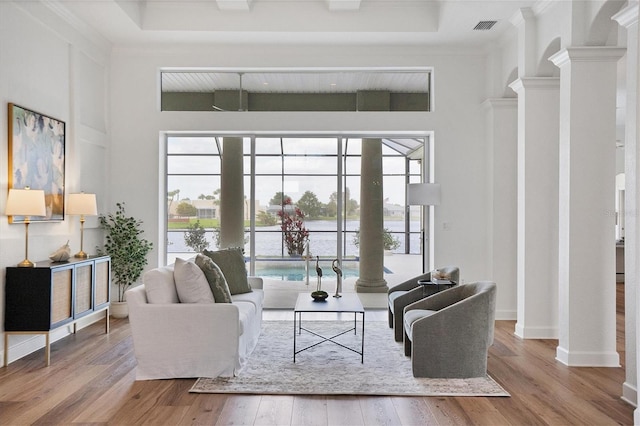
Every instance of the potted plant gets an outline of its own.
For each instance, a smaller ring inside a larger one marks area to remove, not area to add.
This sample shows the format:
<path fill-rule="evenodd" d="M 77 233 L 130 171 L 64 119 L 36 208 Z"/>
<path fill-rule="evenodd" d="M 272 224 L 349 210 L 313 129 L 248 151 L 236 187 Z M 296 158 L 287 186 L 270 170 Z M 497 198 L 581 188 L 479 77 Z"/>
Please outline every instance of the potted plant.
<path fill-rule="evenodd" d="M 306 242 L 309 236 L 309 231 L 304 225 L 305 214 L 297 207 L 293 207 L 292 202 L 290 197 L 286 197 L 283 201 L 282 210 L 278 211 L 278 215 L 281 219 L 281 223 L 282 237 L 290 256 L 303 256 L 306 245 Z"/>
<path fill-rule="evenodd" d="M 117 209 L 116 214 L 100 215 L 99 220 L 101 227 L 106 231 L 104 248 L 97 251 L 101 254 L 108 254 L 111 258 L 111 266 L 112 278 L 118 289 L 117 301 L 111 303 L 112 315 L 117 318 L 125 318 L 128 314 L 125 301 L 125 292 L 140 276 L 147 263 L 146 255 L 150 252 L 153 247 L 152 243 L 140 237 L 143 232 L 140 228 L 142 221 L 126 216 L 124 203 L 116 203 Z"/>
<path fill-rule="evenodd" d="M 206 232 L 205 228 L 201 226 L 199 220 L 194 223 L 187 226 L 187 230 L 184 235 L 184 240 L 186 246 L 192 249 L 197 253 L 201 252 L 209 247 L 209 243 L 206 239 Z"/>
<path fill-rule="evenodd" d="M 390 230 L 384 227 L 383 232 L 383 247 L 386 253 L 390 255 L 392 251 L 400 247 L 400 240 L 392 235 Z M 354 245 L 359 248 L 360 238 L 360 232 L 358 228 L 355 233 L 353 240 Z"/>

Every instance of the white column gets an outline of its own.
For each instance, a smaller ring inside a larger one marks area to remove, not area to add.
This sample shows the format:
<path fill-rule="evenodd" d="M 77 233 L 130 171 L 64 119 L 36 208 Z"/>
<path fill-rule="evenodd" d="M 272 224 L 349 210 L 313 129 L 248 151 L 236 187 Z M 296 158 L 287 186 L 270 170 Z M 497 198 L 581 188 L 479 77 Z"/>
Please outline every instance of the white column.
<path fill-rule="evenodd" d="M 640 175 L 637 122 L 638 78 L 638 5 L 634 4 L 624 9 L 613 17 L 618 23 L 626 29 L 627 37 L 625 143 L 625 278 L 625 372 L 626 376 L 622 391 L 622 399 L 637 406 L 637 385 L 638 381 L 637 364 L 636 332 L 637 310 L 636 304 L 638 280 L 640 271 L 640 254 L 638 247 L 640 240 L 640 230 L 638 220 L 638 212 L 640 212 L 640 188 L 638 179 Z"/>
<path fill-rule="evenodd" d="M 383 218 L 382 143 L 381 139 L 362 139 L 361 169 L 360 231 L 360 244 L 359 277 L 355 285 L 356 291 L 369 293 L 378 292 L 388 292 L 388 287 L 384 277 Z"/>
<path fill-rule="evenodd" d="M 243 155 L 243 142 L 242 138 L 234 137 L 225 137 L 223 140 L 223 147 L 221 167 L 220 223 L 220 248 L 237 247 L 244 248 L 244 196 Z"/>
<path fill-rule="evenodd" d="M 520 78 L 510 85 L 518 95 L 517 189 L 518 193 L 517 210 L 517 318 L 515 334 L 522 338 L 557 338 L 558 332 L 558 145 L 559 119 L 559 78 Z"/>
<path fill-rule="evenodd" d="M 514 98 L 498 98 L 485 100 L 484 105 L 487 115 L 488 166 L 491 171 L 489 175 L 489 198 L 492 202 L 489 214 L 489 235 L 488 250 L 490 254 L 490 279 L 496 282 L 498 289 L 496 304 L 496 319 L 505 320 L 516 320 L 517 292 L 517 213 L 517 110 L 518 100 Z"/>
<path fill-rule="evenodd" d="M 615 269 L 615 221 L 614 212 L 616 115 L 617 61 L 625 52 L 624 48 L 602 47 L 571 47 L 560 51 L 549 59 L 561 69 L 560 106 L 559 232 L 559 343 L 556 358 L 569 366 L 619 366 L 619 356 L 616 350 Z"/>

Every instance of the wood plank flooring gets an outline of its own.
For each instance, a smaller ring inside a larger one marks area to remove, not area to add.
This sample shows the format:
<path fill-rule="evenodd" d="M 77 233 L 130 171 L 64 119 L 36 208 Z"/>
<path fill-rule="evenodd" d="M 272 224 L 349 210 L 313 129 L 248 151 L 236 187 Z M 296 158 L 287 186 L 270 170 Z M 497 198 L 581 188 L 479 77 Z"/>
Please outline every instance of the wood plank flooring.
<path fill-rule="evenodd" d="M 494 344 L 489 353 L 489 373 L 513 396 L 507 397 L 378 397 L 332 396 L 229 395 L 188 394 L 194 380 L 134 381 L 135 362 L 128 320 L 113 320 L 110 335 L 103 334 L 103 322 L 96 323 L 52 345 L 51 367 L 44 367 L 43 349 L 0 369 L 0 425 L 44 424 L 53 425 L 89 424 L 134 425 L 361 425 L 633 425 L 633 407 L 620 400 L 624 368 L 569 368 L 555 361 L 556 340 L 521 340 L 513 336 L 515 321 L 497 321 Z M 623 303 L 618 303 L 618 349 L 624 363 L 624 322 Z M 291 312 L 266 311 L 265 319 L 291 319 Z M 386 320 L 386 311 L 367 312 L 367 320 Z M 617 284 L 618 301 L 623 296 L 624 284 Z"/>

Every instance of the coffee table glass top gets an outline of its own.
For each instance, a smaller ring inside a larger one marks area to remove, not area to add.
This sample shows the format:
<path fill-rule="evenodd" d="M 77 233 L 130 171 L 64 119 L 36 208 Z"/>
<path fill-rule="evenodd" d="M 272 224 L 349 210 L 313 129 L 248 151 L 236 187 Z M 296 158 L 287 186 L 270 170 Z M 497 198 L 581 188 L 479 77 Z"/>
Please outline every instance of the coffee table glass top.
<path fill-rule="evenodd" d="M 364 309 L 361 301 L 357 294 L 350 293 L 344 294 L 343 292 L 342 297 L 336 298 L 330 295 L 325 301 L 314 301 L 314 300 L 309 293 L 299 293 L 294 310 L 296 312 L 359 312 L 364 313 Z"/>

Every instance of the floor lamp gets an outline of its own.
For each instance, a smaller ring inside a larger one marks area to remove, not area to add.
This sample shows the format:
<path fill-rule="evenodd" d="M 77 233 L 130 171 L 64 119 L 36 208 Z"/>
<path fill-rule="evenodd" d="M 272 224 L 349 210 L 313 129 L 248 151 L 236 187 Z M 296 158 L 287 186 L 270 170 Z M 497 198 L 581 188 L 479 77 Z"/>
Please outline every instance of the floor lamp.
<path fill-rule="evenodd" d="M 83 250 L 83 239 L 85 216 L 93 216 L 97 215 L 97 211 L 96 194 L 75 193 L 77 194 L 70 194 L 68 200 L 67 213 L 70 215 L 80 215 L 81 233 L 80 251 L 73 257 L 80 258 L 86 258 L 89 256 Z"/>
<path fill-rule="evenodd" d="M 409 184 L 407 187 L 407 205 L 417 205 L 421 206 L 421 241 L 422 263 L 423 274 L 426 270 L 426 260 L 429 255 L 428 245 L 425 244 L 425 219 L 429 217 L 424 213 L 424 206 L 439 205 L 441 197 L 441 191 L 440 184 L 430 183 L 422 183 L 418 184 Z"/>
<path fill-rule="evenodd" d="M 18 264 L 18 267 L 35 267 L 35 263 L 31 262 L 28 258 L 28 229 L 31 216 L 46 216 L 45 195 L 43 190 L 32 190 L 28 188 L 22 189 L 9 189 L 5 213 L 8 216 L 24 216 L 25 232 L 25 258 L 22 262 Z"/>

